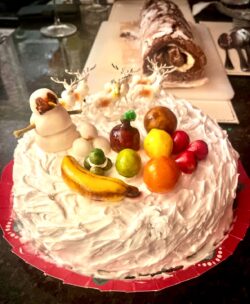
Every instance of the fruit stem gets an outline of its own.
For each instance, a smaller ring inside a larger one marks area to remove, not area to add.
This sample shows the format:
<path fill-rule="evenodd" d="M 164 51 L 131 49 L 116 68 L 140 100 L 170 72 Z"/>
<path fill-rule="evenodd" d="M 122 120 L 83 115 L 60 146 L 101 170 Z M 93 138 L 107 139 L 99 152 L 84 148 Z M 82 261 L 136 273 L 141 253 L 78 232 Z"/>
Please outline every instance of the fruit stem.
<path fill-rule="evenodd" d="M 125 194 L 126 197 L 134 198 L 139 196 L 140 194 L 140 192 L 138 188 L 134 186 L 128 185 L 127 190 Z"/>

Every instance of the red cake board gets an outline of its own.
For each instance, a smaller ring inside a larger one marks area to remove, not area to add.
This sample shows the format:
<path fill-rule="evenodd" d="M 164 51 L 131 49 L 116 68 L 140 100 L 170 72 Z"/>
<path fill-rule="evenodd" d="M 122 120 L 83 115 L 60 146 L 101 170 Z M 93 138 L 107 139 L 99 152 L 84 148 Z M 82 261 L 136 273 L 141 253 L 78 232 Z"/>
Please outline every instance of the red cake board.
<path fill-rule="evenodd" d="M 199 276 L 220 263 L 232 255 L 238 244 L 243 239 L 250 224 L 250 181 L 240 161 L 239 164 L 239 189 L 237 193 L 234 222 L 231 230 L 226 238 L 223 242 L 214 252 L 209 258 L 185 269 L 177 270 L 170 273 L 168 277 L 153 277 L 145 280 L 137 279 L 111 280 L 106 280 L 82 275 L 48 261 L 39 252 L 35 252 L 29 244 L 21 242 L 19 234 L 15 230 L 14 222 L 12 216 L 12 188 L 13 182 L 12 178 L 13 160 L 3 170 L 0 182 L 0 225 L 3 231 L 4 237 L 12 247 L 12 252 L 22 259 L 26 262 L 40 270 L 46 275 L 62 280 L 63 283 L 86 288 L 94 288 L 103 291 L 141 292 L 150 291 L 157 291 L 172 286 Z"/>

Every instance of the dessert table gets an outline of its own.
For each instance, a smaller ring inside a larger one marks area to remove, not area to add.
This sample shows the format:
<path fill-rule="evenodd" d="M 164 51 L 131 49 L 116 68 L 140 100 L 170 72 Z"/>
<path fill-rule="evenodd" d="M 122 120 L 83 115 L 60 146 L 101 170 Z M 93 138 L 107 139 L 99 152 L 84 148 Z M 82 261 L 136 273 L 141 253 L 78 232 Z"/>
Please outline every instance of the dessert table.
<path fill-rule="evenodd" d="M 79 6 L 79 12 L 69 21 L 74 23 L 78 29 L 77 33 L 67 38 L 56 39 L 42 36 L 39 29 L 53 20 L 44 21 L 28 19 L 22 20 L 20 26 L 12 31 L 0 28 L 0 33 L 7 34 L 7 38 L 0 44 L 0 123 L 1 130 L 0 149 L 0 172 L 12 159 L 14 150 L 17 142 L 12 134 L 13 130 L 22 128 L 29 122 L 30 112 L 28 101 L 29 95 L 38 88 L 47 87 L 58 93 L 62 91 L 62 86 L 50 80 L 50 76 L 55 76 L 61 79 L 65 76 L 65 69 L 76 71 L 84 68 L 96 36 L 103 21 L 107 21 L 112 10 L 111 4 L 106 12 L 94 13 L 86 10 L 86 6 L 83 4 Z M 102 292 L 95 289 L 78 287 L 64 284 L 59 280 L 45 275 L 41 271 L 26 263 L 11 252 L 11 248 L 3 237 L 0 228 L 0 303 L 37 303 L 177 303 L 250 303 L 250 290 L 249 286 L 250 276 L 250 235 L 249 231 L 231 256 L 212 269 L 198 277 L 174 286 L 155 292 L 124 293 L 120 292 Z M 235 75 L 228 76 L 234 92 L 232 105 L 240 123 L 220 123 L 221 127 L 226 130 L 233 146 L 239 153 L 242 164 L 248 176 L 250 176 L 250 160 L 249 156 L 250 136 L 250 111 L 250 92 L 249 88 L 250 78 L 243 73 L 239 76 Z M 196 21 L 207 21 L 219 22 L 231 22 L 228 18 L 218 12 L 214 7 L 210 7 L 195 17 Z M 189 1 L 190 6 L 199 1 Z"/>

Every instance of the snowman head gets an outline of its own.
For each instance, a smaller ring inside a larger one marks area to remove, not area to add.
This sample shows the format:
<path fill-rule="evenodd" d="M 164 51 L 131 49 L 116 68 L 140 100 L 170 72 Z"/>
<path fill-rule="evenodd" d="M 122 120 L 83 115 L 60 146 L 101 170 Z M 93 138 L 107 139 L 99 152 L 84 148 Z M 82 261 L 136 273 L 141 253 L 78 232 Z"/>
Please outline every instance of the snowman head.
<path fill-rule="evenodd" d="M 53 91 L 46 88 L 42 88 L 37 90 L 32 93 L 29 100 L 31 111 L 36 114 L 40 114 L 41 115 L 50 110 L 54 108 L 58 103 L 58 98 L 56 94 Z"/>

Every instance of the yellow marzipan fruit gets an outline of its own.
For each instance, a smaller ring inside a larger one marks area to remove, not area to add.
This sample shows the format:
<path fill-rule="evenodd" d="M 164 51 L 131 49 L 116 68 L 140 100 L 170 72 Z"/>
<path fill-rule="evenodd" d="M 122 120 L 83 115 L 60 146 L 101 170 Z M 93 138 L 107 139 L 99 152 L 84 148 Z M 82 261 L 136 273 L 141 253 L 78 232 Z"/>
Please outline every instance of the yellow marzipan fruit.
<path fill-rule="evenodd" d="M 62 162 L 61 167 L 62 176 L 66 184 L 73 190 L 83 195 L 90 197 L 91 199 L 103 201 L 117 201 L 122 200 L 125 196 L 130 197 L 135 197 L 139 195 L 139 190 L 135 187 L 127 184 L 121 180 L 116 178 L 109 177 L 97 175 L 89 171 L 83 167 L 78 163 L 74 157 L 68 155 L 63 158 Z"/>

